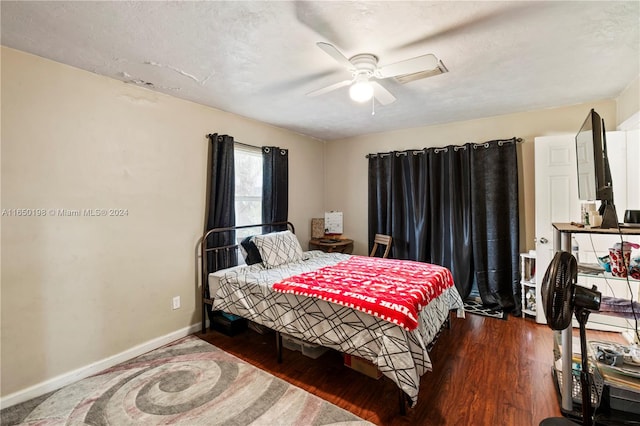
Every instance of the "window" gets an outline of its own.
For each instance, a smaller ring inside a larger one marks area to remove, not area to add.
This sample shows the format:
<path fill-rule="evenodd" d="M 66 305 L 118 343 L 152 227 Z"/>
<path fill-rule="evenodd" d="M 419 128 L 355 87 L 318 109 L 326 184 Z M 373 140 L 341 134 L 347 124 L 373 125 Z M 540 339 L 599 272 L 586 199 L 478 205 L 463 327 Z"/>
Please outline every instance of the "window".
<path fill-rule="evenodd" d="M 235 214 L 236 226 L 262 223 L 262 194 L 263 172 L 263 162 L 261 148 L 252 148 L 236 144 L 234 149 L 235 167 Z M 255 228 L 241 229 L 237 233 L 237 240 L 242 241 L 245 237 L 257 233 Z"/>

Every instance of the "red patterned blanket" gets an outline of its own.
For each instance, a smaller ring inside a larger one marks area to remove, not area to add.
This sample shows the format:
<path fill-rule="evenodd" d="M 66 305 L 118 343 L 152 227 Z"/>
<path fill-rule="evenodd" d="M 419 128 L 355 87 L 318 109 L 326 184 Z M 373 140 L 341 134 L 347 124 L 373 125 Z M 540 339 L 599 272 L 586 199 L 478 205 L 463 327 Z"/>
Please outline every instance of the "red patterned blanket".
<path fill-rule="evenodd" d="M 399 325 L 408 330 L 417 328 L 419 311 L 431 301 L 440 295 L 446 289 L 454 285 L 451 272 L 446 268 L 437 265 L 405 260 L 385 259 L 360 256 L 352 256 L 347 260 L 334 265 L 284 279 L 273 286 L 275 291 L 313 297 L 359 310 Z"/>

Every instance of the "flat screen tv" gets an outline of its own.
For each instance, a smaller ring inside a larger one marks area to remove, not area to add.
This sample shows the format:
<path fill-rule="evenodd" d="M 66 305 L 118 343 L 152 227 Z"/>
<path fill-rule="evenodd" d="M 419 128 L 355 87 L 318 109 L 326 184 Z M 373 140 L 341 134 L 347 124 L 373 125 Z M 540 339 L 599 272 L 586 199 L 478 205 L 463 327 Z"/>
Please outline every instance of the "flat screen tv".
<path fill-rule="evenodd" d="M 576 144 L 577 167 L 579 199 L 587 201 L 596 200 L 602 201 L 598 212 L 603 217 L 601 228 L 616 228 L 618 224 L 617 216 L 614 205 L 612 179 L 607 154 L 605 126 L 603 120 L 595 110 L 592 108 L 575 138 Z"/>

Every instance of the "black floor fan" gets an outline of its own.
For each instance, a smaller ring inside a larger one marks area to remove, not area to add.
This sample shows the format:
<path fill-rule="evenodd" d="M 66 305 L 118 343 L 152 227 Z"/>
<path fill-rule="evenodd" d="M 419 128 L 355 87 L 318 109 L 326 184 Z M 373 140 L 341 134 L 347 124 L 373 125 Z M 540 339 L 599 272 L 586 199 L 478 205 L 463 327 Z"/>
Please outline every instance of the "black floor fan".
<path fill-rule="evenodd" d="M 594 287 L 590 289 L 577 285 L 577 263 L 575 257 L 567 252 L 561 251 L 556 253 L 545 274 L 542 283 L 541 294 L 544 311 L 548 326 L 554 330 L 563 330 L 570 326 L 574 311 L 580 327 L 581 363 L 580 385 L 582 397 L 582 425 L 591 426 L 593 422 L 591 403 L 591 389 L 586 342 L 586 332 L 585 328 L 590 312 L 600 310 L 601 293 Z M 558 418 L 549 418 L 542 421 L 540 426 L 563 425 L 576 425 L 572 421 L 563 417 Z M 572 380 L 572 377 L 563 377 L 563 380 Z"/>

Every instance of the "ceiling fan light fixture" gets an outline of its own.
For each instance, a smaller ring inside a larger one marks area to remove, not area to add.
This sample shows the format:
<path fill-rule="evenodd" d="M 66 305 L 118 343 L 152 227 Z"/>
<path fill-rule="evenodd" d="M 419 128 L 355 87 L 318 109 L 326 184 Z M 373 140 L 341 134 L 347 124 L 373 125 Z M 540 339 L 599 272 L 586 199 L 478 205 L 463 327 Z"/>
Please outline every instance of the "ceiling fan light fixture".
<path fill-rule="evenodd" d="M 368 101 L 373 97 L 374 88 L 368 80 L 360 80 L 352 84 L 349 90 L 350 97 L 353 101 L 361 103 Z"/>
<path fill-rule="evenodd" d="M 396 101 L 395 97 L 390 91 L 377 81 L 394 78 L 401 83 L 415 80 L 446 72 L 446 68 L 434 54 L 426 54 L 383 66 L 378 66 L 378 57 L 370 53 L 362 53 L 354 55 L 349 59 L 332 44 L 318 41 L 317 45 L 326 53 L 346 68 L 352 74 L 352 80 L 345 80 L 317 90 L 307 93 L 307 96 L 317 96 L 340 88 L 349 85 L 349 93 L 352 100 L 359 103 L 364 103 L 373 99 L 382 105 L 388 105 Z"/>

